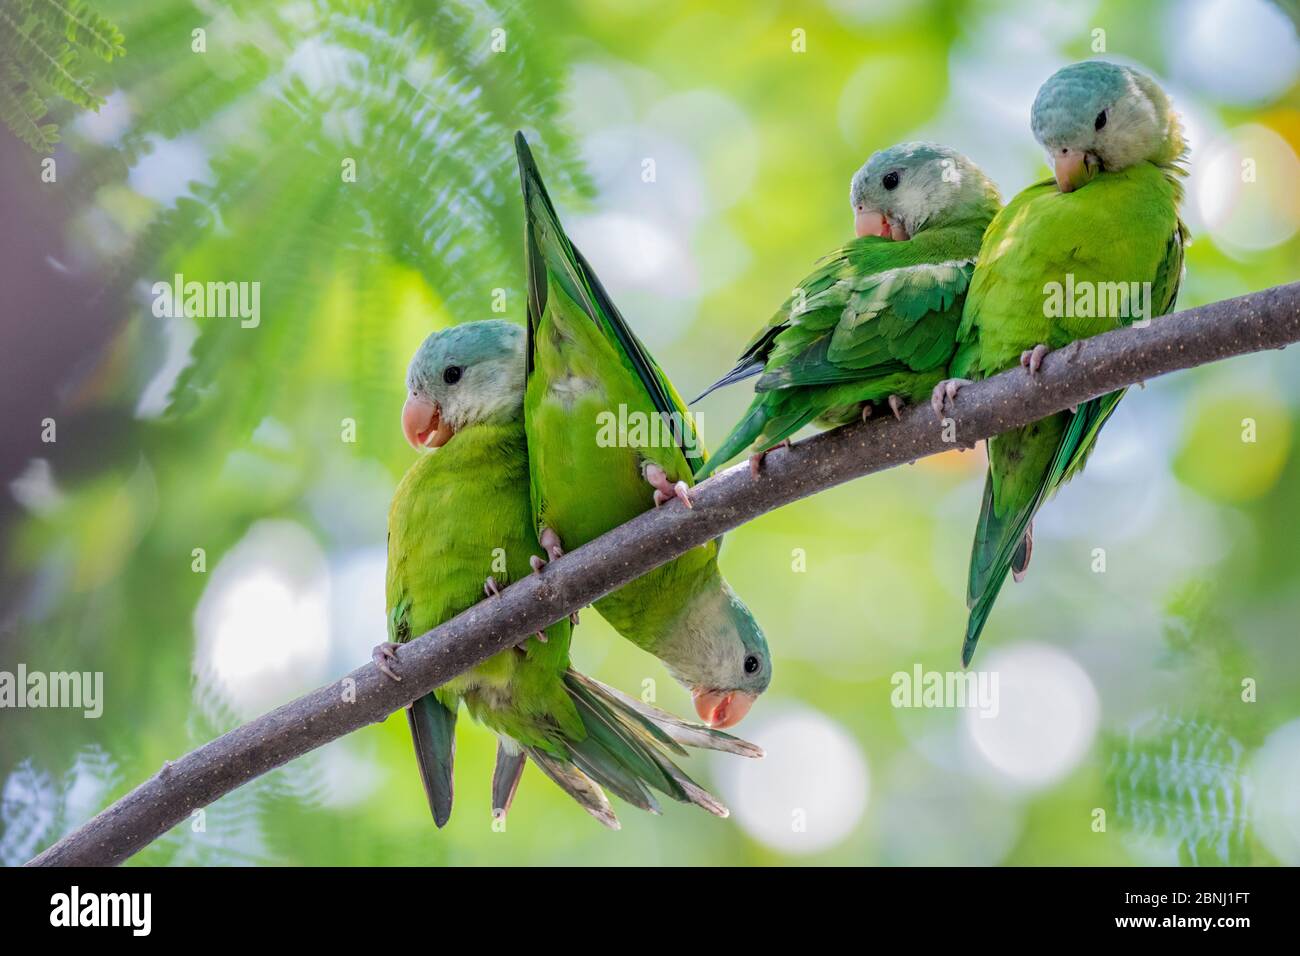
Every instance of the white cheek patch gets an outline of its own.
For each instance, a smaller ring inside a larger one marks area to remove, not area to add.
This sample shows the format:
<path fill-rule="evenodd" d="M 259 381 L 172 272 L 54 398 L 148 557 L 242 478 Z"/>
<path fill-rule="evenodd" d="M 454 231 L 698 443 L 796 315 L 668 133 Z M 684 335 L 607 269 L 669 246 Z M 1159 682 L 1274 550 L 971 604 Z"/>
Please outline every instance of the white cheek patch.
<path fill-rule="evenodd" d="M 1097 135 L 1098 154 L 1109 169 L 1123 169 L 1148 157 L 1157 146 L 1162 134 L 1157 108 L 1141 88 L 1130 80 L 1129 88 L 1125 95 L 1109 109 L 1107 126 Z"/>

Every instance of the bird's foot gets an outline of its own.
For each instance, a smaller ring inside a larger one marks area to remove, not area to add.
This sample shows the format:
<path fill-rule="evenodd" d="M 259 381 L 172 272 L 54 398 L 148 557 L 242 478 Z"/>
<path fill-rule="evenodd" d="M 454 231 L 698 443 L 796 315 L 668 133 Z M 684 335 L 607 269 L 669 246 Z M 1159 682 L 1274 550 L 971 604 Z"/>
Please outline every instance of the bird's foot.
<path fill-rule="evenodd" d="M 970 379 L 956 378 L 940 381 L 933 389 L 930 404 L 940 422 L 945 416 L 945 411 L 950 408 L 954 408 L 957 395 L 961 388 L 972 383 Z"/>
<path fill-rule="evenodd" d="M 565 552 L 561 540 L 556 532 L 548 527 L 544 527 L 539 536 L 539 543 L 549 556 L 551 560 L 557 559 L 563 556 Z"/>
<path fill-rule="evenodd" d="M 1022 352 L 1019 363 L 1028 370 L 1031 376 L 1036 376 L 1039 372 L 1043 359 L 1050 350 L 1048 346 L 1040 343 L 1029 350 Z"/>
<path fill-rule="evenodd" d="M 874 405 L 870 402 L 864 402 L 861 409 L 861 421 L 865 422 L 874 415 Z"/>
<path fill-rule="evenodd" d="M 495 597 L 500 595 L 500 590 L 493 577 L 489 575 L 485 580 L 483 588 L 486 597 Z"/>
<path fill-rule="evenodd" d="M 530 566 L 534 574 L 540 574 L 549 560 L 554 560 L 563 556 L 565 552 L 561 541 L 557 533 L 549 527 L 543 527 L 539 536 L 539 544 L 547 556 L 531 555 L 529 559 Z"/>
<path fill-rule="evenodd" d="M 653 501 L 656 508 L 675 498 L 681 501 L 686 508 L 694 508 L 689 496 L 689 487 L 685 481 L 672 482 L 668 478 L 663 468 L 652 462 L 646 462 L 643 467 L 642 472 L 644 479 L 654 487 Z"/>
<path fill-rule="evenodd" d="M 755 479 L 759 478 L 760 471 L 767 454 L 776 448 L 785 448 L 787 449 L 791 447 L 791 441 L 787 438 L 768 449 L 752 454 L 749 459 L 751 476 Z"/>
<path fill-rule="evenodd" d="M 402 678 L 389 664 L 390 660 L 393 665 L 397 665 L 397 650 L 400 645 L 393 642 L 386 642 L 377 645 L 372 652 L 372 661 L 378 670 L 394 681 L 401 682 Z"/>
<path fill-rule="evenodd" d="M 529 636 L 536 639 L 540 643 L 547 643 L 547 638 L 545 632 L 538 631 Z M 515 644 L 515 650 L 521 653 L 525 652 L 528 639 L 527 637 Z"/>
<path fill-rule="evenodd" d="M 901 420 L 902 414 L 902 409 L 906 407 L 905 401 L 899 396 L 895 394 L 891 394 L 887 400 L 889 406 L 894 416 L 897 420 Z"/>
<path fill-rule="evenodd" d="M 572 626 L 579 626 L 579 611 L 575 610 L 569 614 L 569 621 Z"/>

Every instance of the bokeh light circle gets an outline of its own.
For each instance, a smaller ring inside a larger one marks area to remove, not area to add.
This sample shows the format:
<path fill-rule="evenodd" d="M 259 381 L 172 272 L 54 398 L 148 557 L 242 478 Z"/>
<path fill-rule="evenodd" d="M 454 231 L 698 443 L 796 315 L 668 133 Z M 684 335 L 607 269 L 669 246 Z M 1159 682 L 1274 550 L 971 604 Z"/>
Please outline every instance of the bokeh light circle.
<path fill-rule="evenodd" d="M 737 823 L 753 838 L 774 849 L 791 854 L 809 854 L 828 849 L 843 841 L 858 825 L 867 807 L 869 788 L 869 768 L 853 737 L 838 723 L 819 711 L 803 707 L 758 717 L 741 728 L 745 737 L 763 746 L 767 756 L 753 760 L 727 759 L 717 764 L 719 791 Z"/>
<path fill-rule="evenodd" d="M 1257 124 L 1249 124 L 1237 128 L 1211 142 L 1199 160 L 1201 168 L 1196 178 L 1195 200 L 1204 225 L 1217 245 L 1230 252 L 1250 252 L 1270 248 L 1289 239 L 1300 224 L 1300 162 L 1291 146 L 1276 131 Z"/>
<path fill-rule="evenodd" d="M 1292 866 L 1300 865 L 1300 795 L 1300 718 L 1273 730 L 1252 760 L 1250 772 L 1254 802 L 1255 832 L 1260 841 L 1282 864 Z"/>
<path fill-rule="evenodd" d="M 972 742 L 988 764 L 1014 785 L 1027 789 L 1045 788 L 1057 782 L 1077 766 L 1092 745 L 1099 722 L 1099 698 L 1089 676 L 1073 658 L 1052 646 L 1033 643 L 1024 643 L 992 653 L 979 667 L 997 675 L 997 715 L 985 716 L 975 708 L 964 712 L 965 727 Z"/>

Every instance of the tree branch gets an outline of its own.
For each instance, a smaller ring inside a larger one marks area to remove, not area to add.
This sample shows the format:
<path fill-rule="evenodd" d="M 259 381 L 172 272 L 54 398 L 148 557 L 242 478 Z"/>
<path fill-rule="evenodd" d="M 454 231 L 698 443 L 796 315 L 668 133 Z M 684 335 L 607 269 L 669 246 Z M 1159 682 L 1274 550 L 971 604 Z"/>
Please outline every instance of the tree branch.
<path fill-rule="evenodd" d="M 669 560 L 768 511 L 852 479 L 953 448 L 930 407 L 912 407 L 897 421 L 887 417 L 823 433 L 768 456 L 757 481 L 742 463 L 693 489 L 694 509 L 672 504 L 647 512 L 549 564 L 541 574 L 523 579 L 402 647 L 398 661 L 404 679 L 396 684 L 367 663 L 343 678 L 237 728 L 177 760 L 32 860 L 28 865 L 111 865 L 120 863 L 205 806 L 243 784 L 333 740 L 384 718 L 461 672 Z M 952 419 L 957 440 L 963 447 L 1122 387 L 1167 373 L 1246 353 L 1281 347 L 1300 340 L 1300 281 L 1154 320 L 1147 327 L 1115 330 L 1047 355 L 1037 379 L 1018 368 L 962 389 Z"/>

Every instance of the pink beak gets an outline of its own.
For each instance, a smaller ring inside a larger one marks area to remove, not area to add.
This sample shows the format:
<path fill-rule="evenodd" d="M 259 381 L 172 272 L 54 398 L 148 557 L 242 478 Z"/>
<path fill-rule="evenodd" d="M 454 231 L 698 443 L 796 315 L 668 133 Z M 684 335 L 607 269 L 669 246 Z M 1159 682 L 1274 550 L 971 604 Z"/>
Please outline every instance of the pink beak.
<path fill-rule="evenodd" d="M 416 449 L 422 449 L 428 447 L 442 447 L 452 436 L 455 430 L 442 419 L 439 405 L 424 398 L 413 394 L 408 397 L 402 412 L 402 429 L 407 441 Z"/>
<path fill-rule="evenodd" d="M 911 237 L 901 224 L 892 223 L 880 210 L 864 208 L 855 208 L 855 233 L 857 237 L 870 236 L 878 236 L 896 241 L 906 240 Z"/>
<path fill-rule="evenodd" d="M 855 209 L 855 233 L 857 237 L 872 236 L 888 237 L 890 233 L 889 223 L 883 214 L 878 210 L 860 207 Z"/>
<path fill-rule="evenodd" d="M 1062 147 L 1054 153 L 1054 174 L 1059 190 L 1064 193 L 1068 193 L 1078 188 L 1086 182 L 1088 175 L 1086 155 L 1083 151 L 1066 147 Z"/>
<path fill-rule="evenodd" d="M 721 729 L 733 726 L 741 721 L 749 711 L 756 699 L 756 695 L 741 691 L 715 691 L 695 690 L 693 694 L 693 701 L 697 713 L 704 722 L 711 727 Z"/>

